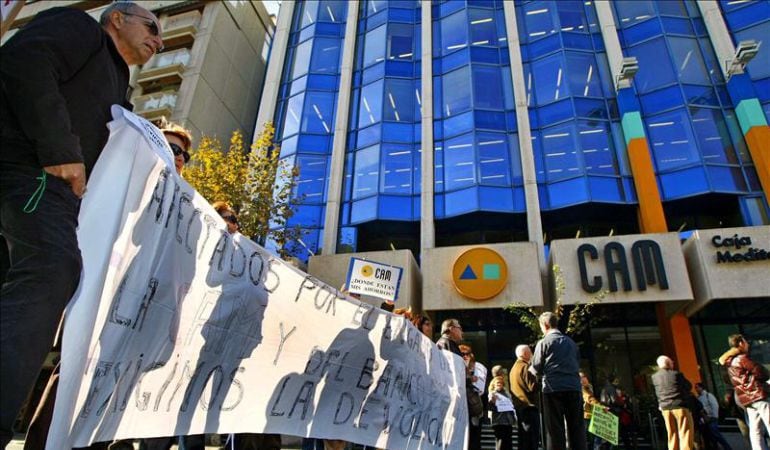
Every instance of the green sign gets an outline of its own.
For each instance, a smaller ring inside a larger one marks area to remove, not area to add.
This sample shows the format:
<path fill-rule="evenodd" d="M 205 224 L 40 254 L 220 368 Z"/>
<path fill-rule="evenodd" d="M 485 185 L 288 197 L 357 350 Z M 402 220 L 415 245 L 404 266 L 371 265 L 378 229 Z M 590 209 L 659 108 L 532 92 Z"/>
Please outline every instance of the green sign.
<path fill-rule="evenodd" d="M 609 442 L 613 445 L 618 445 L 619 423 L 618 417 L 611 413 L 606 411 L 602 405 L 593 405 L 592 416 L 589 426 L 589 432 Z"/>

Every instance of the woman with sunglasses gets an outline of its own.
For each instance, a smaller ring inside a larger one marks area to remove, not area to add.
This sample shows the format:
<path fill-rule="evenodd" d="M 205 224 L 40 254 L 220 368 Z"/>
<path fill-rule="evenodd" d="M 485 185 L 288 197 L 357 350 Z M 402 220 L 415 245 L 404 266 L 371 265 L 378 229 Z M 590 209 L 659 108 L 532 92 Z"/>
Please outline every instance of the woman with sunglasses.
<path fill-rule="evenodd" d="M 190 159 L 190 150 L 192 146 L 192 137 L 190 132 L 186 129 L 172 122 L 165 122 L 164 119 L 160 127 L 173 153 L 175 166 L 177 173 L 181 176 L 185 165 Z"/>

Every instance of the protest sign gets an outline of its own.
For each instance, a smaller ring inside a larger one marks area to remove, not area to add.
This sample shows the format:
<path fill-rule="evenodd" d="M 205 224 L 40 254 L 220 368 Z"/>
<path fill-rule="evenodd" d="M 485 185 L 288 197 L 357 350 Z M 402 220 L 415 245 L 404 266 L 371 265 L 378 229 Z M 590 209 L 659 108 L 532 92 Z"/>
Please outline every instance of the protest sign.
<path fill-rule="evenodd" d="M 598 405 L 593 405 L 592 416 L 589 426 L 589 432 L 609 442 L 613 445 L 618 445 L 619 421 L 618 417 L 611 413 L 605 410 L 604 406 Z"/>
<path fill-rule="evenodd" d="M 347 281 L 348 292 L 352 294 L 362 294 L 377 297 L 394 303 L 397 297 L 403 269 L 398 267 L 357 258 L 351 258 L 348 272 Z"/>
<path fill-rule="evenodd" d="M 405 319 L 358 302 L 280 260 L 240 234 L 229 234 L 215 210 L 160 158 L 165 152 L 162 135 L 144 120 L 124 111 L 110 125 L 110 140 L 93 171 L 82 206 L 78 234 L 84 265 L 81 283 L 67 310 L 64 330 L 60 381 L 47 449 L 82 447 L 101 440 L 209 433 L 272 433 L 340 439 L 381 448 L 416 449 L 461 449 L 465 446 L 467 422 L 463 361 L 457 356 L 440 350 Z"/>

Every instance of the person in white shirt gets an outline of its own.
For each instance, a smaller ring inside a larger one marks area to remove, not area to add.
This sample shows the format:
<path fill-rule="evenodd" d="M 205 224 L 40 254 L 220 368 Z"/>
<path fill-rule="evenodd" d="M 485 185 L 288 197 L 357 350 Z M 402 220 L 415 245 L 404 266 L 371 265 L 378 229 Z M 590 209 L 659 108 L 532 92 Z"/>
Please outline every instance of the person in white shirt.
<path fill-rule="evenodd" d="M 702 383 L 696 383 L 695 388 L 699 402 L 702 404 L 705 417 L 707 424 L 707 430 L 713 440 L 721 444 L 725 450 L 732 450 L 731 447 L 722 435 L 718 427 L 719 407 L 716 397 L 705 389 Z M 707 440 L 710 436 L 706 436 Z"/>

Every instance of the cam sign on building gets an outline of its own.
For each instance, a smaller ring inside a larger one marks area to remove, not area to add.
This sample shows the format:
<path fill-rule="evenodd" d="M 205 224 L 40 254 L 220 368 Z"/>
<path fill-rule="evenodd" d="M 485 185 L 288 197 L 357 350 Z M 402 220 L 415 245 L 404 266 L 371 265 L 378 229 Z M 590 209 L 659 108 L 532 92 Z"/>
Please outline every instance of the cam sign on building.
<path fill-rule="evenodd" d="M 467 416 L 464 383 L 465 367 L 460 357 L 440 350 L 405 319 L 354 300 L 283 262 L 240 234 L 229 234 L 216 212 L 158 156 L 169 154 L 161 134 L 144 120 L 124 111 L 123 117 L 110 123 L 111 137 L 93 172 L 81 211 L 79 237 L 84 265 L 80 288 L 68 307 L 64 331 L 60 383 L 47 446 L 49 450 L 87 446 L 93 442 L 116 439 L 211 433 L 263 432 L 346 440 L 379 448 L 462 449 L 466 440 Z"/>
<path fill-rule="evenodd" d="M 402 268 L 357 258 L 351 258 L 347 278 L 347 286 L 349 293 L 367 295 L 380 298 L 393 303 L 397 298 L 403 270 Z"/>

